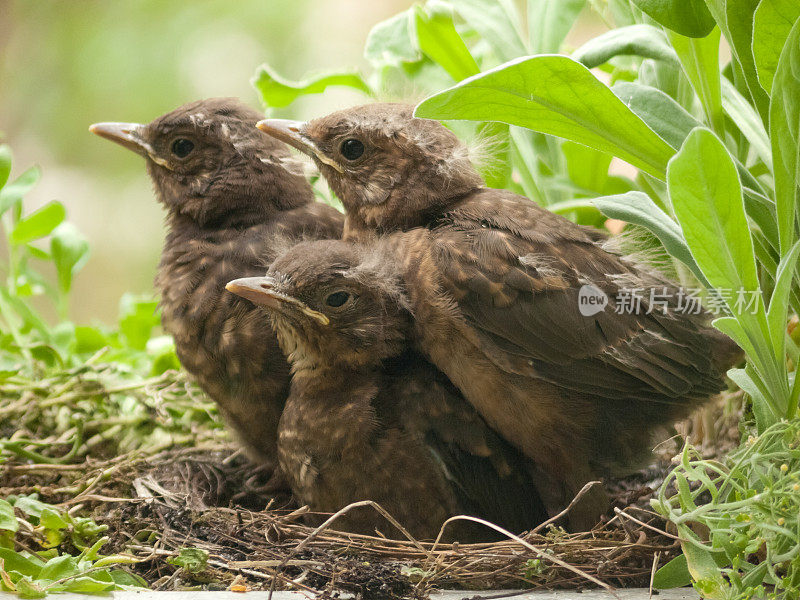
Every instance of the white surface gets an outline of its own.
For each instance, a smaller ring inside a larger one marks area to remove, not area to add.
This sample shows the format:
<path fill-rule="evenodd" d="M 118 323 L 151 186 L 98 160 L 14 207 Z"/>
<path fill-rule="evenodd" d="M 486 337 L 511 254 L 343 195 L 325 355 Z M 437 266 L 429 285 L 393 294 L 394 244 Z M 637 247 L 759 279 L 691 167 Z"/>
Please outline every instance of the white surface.
<path fill-rule="evenodd" d="M 212 592 L 182 591 L 168 591 L 164 592 L 143 591 L 139 592 L 115 592 L 109 595 L 95 596 L 76 594 L 52 594 L 47 597 L 56 600 L 100 600 L 104 599 L 123 600 L 266 600 L 268 593 L 263 591 L 240 593 L 226 591 Z M 583 592 L 573 591 L 535 591 L 507 597 L 511 600 L 613 600 L 613 596 L 604 591 L 592 590 Z M 479 592 L 473 591 L 444 591 L 431 594 L 431 600 L 457 600 L 488 599 L 494 596 L 513 593 L 505 590 Z M 654 592 L 652 600 L 698 600 L 699 596 L 691 589 L 682 589 Z M 619 600 L 649 600 L 648 589 L 616 590 Z M 296 592 L 275 592 L 272 600 L 295 600 L 311 598 L 311 595 Z M 0 600 L 19 600 L 18 596 L 0 592 Z"/>

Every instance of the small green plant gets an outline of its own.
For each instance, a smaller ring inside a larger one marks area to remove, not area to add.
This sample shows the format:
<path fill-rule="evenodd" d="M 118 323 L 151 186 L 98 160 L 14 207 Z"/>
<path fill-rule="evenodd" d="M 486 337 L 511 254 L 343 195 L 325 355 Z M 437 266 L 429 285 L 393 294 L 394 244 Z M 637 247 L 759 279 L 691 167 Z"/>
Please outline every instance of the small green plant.
<path fill-rule="evenodd" d="M 12 461 L 54 465 L 130 455 L 151 455 L 175 445 L 196 443 L 211 439 L 222 430 L 214 405 L 178 372 L 179 365 L 171 338 L 161 335 L 156 299 L 125 295 L 120 302 L 120 316 L 116 328 L 100 324 L 78 325 L 69 320 L 69 296 L 73 279 L 89 256 L 89 245 L 75 227 L 67 221 L 64 207 L 56 201 L 26 215 L 23 198 L 40 177 L 38 168 L 29 169 L 10 184 L 11 154 L 7 146 L 0 146 L 0 211 L 8 259 L 0 265 L 6 279 L 0 287 L 0 465 Z M 39 598 L 50 592 L 102 593 L 126 587 L 146 585 L 141 578 L 113 566 L 136 561 L 128 555 L 101 556 L 106 526 L 38 500 L 34 495 L 0 499 L 0 590 L 14 592 L 24 598 Z M 92 484 L 89 480 L 58 489 L 61 494 L 78 494 Z M 43 316 L 49 300 L 59 320 L 53 325 Z M 43 273 L 41 267 L 49 263 L 55 275 L 53 283 Z"/>
<path fill-rule="evenodd" d="M 759 436 L 749 438 L 745 444 L 720 463 L 702 460 L 687 446 L 681 455 L 679 465 L 668 477 L 653 507 L 676 524 L 684 549 L 684 556 L 662 568 L 656 575 L 656 587 L 672 587 L 688 584 L 693 577 L 704 598 L 792 598 L 800 596 L 800 421 L 776 423 Z M 698 522 L 708 528 L 702 537 L 691 527 Z M 666 491 L 672 483 L 679 492 L 668 498 Z M 767 595 L 765 584 L 774 590 Z"/>
<path fill-rule="evenodd" d="M 114 566 L 136 563 L 136 558 L 124 555 L 101 555 L 100 551 L 108 539 L 102 535 L 107 528 L 86 517 L 75 517 L 39 500 L 34 495 L 0 499 L 0 591 L 15 592 L 22 598 L 40 598 L 51 592 L 67 592 L 97 594 L 112 590 L 147 586 L 139 576 Z M 27 550 L 15 551 L 15 542 L 24 537 Z M 61 551 L 62 546 L 70 546 L 79 552 L 76 556 Z M 35 552 L 32 545 L 39 546 Z"/>

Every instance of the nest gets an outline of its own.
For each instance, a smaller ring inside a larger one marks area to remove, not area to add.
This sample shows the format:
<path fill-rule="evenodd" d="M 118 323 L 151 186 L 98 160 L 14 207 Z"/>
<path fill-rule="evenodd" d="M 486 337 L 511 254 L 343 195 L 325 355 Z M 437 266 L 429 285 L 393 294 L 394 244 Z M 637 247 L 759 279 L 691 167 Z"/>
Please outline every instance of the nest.
<path fill-rule="evenodd" d="M 153 589 L 294 589 L 328 597 L 342 590 L 364 598 L 424 598 L 432 589 L 454 588 L 474 590 L 501 589 L 648 587 L 656 569 L 681 552 L 677 539 L 659 516 L 649 510 L 648 500 L 667 472 L 674 447 L 663 449 L 659 463 L 627 479 L 605 484 L 615 501 L 614 514 L 588 533 L 571 534 L 555 526 L 541 526 L 531 532 L 493 543 L 471 544 L 419 542 L 379 506 L 369 502 L 353 504 L 334 515 L 318 516 L 326 521 L 317 528 L 306 524 L 310 512 L 274 490 L 269 471 L 258 471 L 230 446 L 209 442 L 196 448 L 172 448 L 147 457 L 133 453 L 103 461 L 86 458 L 80 465 L 8 463 L 0 467 L 0 495 L 39 493 L 41 500 L 59 505 L 72 514 L 91 515 L 97 523 L 108 525 L 109 540 L 102 553 L 127 553 L 133 557 L 131 570 L 146 579 Z M 357 535 L 336 530 L 336 519 L 347 510 L 377 510 L 386 517 L 386 528 L 372 536 Z M 209 554 L 205 569 L 196 573 L 168 561 L 186 548 L 202 549 Z M 735 440 L 738 415 L 727 415 L 724 436 L 717 420 L 714 437 Z M 701 414 L 689 428 L 696 431 L 708 426 L 709 419 Z M 25 547 L 36 548 L 35 539 L 23 541 Z"/>

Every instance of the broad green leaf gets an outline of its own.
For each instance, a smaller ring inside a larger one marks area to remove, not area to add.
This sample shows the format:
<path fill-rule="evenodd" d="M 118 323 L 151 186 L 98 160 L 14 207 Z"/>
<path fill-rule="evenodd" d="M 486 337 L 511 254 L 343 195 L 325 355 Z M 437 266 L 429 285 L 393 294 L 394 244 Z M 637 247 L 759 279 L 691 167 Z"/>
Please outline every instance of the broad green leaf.
<path fill-rule="evenodd" d="M 727 374 L 734 383 L 751 398 L 753 411 L 756 421 L 756 426 L 759 433 L 761 433 L 782 417 L 775 406 L 774 408 L 769 398 L 769 394 L 764 392 L 755 380 L 758 377 L 756 373 L 752 372 L 752 366 L 745 369 L 730 369 Z M 725 329 L 726 323 L 721 327 L 717 328 L 731 336 Z M 739 331 L 740 335 L 745 335 L 743 331 Z M 732 319 L 730 316 L 726 319 Z"/>
<path fill-rule="evenodd" d="M 192 573 L 198 573 L 205 570 L 209 556 L 207 551 L 197 548 L 181 548 L 178 556 L 168 558 L 167 562 L 176 566 L 182 567 Z"/>
<path fill-rule="evenodd" d="M 100 571 L 71 579 L 63 584 L 63 591 L 68 592 L 84 594 L 97 594 L 115 589 L 116 585 L 108 571 Z"/>
<path fill-rule="evenodd" d="M 687 586 L 691 583 L 691 576 L 689 572 L 686 557 L 685 555 L 681 554 L 670 561 L 658 569 L 655 574 L 653 580 L 653 587 L 656 589 L 668 589 Z"/>
<path fill-rule="evenodd" d="M 636 114 L 654 131 L 671 146 L 676 150 L 680 149 L 685 139 L 693 129 L 702 125 L 676 101 L 660 90 L 652 87 L 629 82 L 621 82 L 614 85 L 611 89 L 617 97 Z"/>
<path fill-rule="evenodd" d="M 707 0 L 708 5 L 720 25 L 727 38 L 733 54 L 740 66 L 747 86 L 764 123 L 767 122 L 769 98 L 759 83 L 754 60 L 752 47 L 753 37 L 753 19 L 754 13 L 760 0 Z"/>
<path fill-rule="evenodd" d="M 46 597 L 46 593 L 39 584 L 28 577 L 23 577 L 16 582 L 16 592 L 19 598 L 26 600 L 42 598 Z"/>
<path fill-rule="evenodd" d="M 564 56 L 545 55 L 517 59 L 464 81 L 423 101 L 416 109 L 416 116 L 446 120 L 500 121 L 571 140 L 616 156 L 660 178 L 664 178 L 666 164 L 674 153 L 673 149 L 653 131 L 584 66 Z"/>
<path fill-rule="evenodd" d="M 364 56 L 373 66 L 378 67 L 386 65 L 398 67 L 405 62 L 416 62 L 422 58 L 418 48 L 415 44 L 412 33 L 414 13 L 414 9 L 409 9 L 375 25 L 369 33 L 365 45 Z"/>
<path fill-rule="evenodd" d="M 63 205 L 57 201 L 52 201 L 24 218 L 17 223 L 9 236 L 9 240 L 12 244 L 21 245 L 46 236 L 52 232 L 64 219 L 66 215 L 66 211 Z"/>
<path fill-rule="evenodd" d="M 800 2 L 796 0 L 761 0 L 754 14 L 752 48 L 759 81 L 766 92 L 771 92 L 774 75 L 777 68 L 780 56 L 792 27 L 800 16 Z"/>
<path fill-rule="evenodd" d="M 716 28 L 712 33 L 701 39 L 686 37 L 673 32 L 668 32 L 669 39 L 680 61 L 683 70 L 700 100 L 707 122 L 718 135 L 724 135 L 724 127 L 720 80 L 719 57 L 720 33 Z"/>
<path fill-rule="evenodd" d="M 611 30 L 594 38 L 586 43 L 572 54 L 572 58 L 583 64 L 589 68 L 593 68 L 603 64 L 614 57 L 622 55 L 631 55 L 666 61 L 678 65 L 678 57 L 661 30 L 646 24 L 641 24 Z"/>
<path fill-rule="evenodd" d="M 18 522 L 14 514 L 13 508 L 5 499 L 0 499 L 0 530 L 15 532 L 18 530 Z"/>
<path fill-rule="evenodd" d="M 452 5 L 456 11 L 466 22 L 475 31 L 492 47 L 499 60 L 506 61 L 528 54 L 528 50 L 522 38 L 517 24 L 521 22 L 513 0 L 459 0 Z"/>
<path fill-rule="evenodd" d="M 125 337 L 129 346 L 139 350 L 144 350 L 149 339 L 153 328 L 157 326 L 159 321 L 157 310 L 158 302 L 147 297 L 144 298 L 125 293 L 120 300 L 120 314 L 119 325 L 120 331 Z"/>
<path fill-rule="evenodd" d="M 694 541 L 696 537 L 688 526 L 684 524 L 678 524 L 678 531 L 681 538 L 689 541 L 681 542 L 681 547 L 686 558 L 688 569 L 694 581 L 695 588 L 700 592 L 702 597 L 711 600 L 724 600 L 729 597 L 726 593 L 730 586 L 725 580 L 711 552 Z"/>
<path fill-rule="evenodd" d="M 414 10 L 414 25 L 418 44 L 421 51 L 444 69 L 455 81 L 460 81 L 481 71 L 455 27 L 452 12 L 448 6 L 437 3 L 430 4 L 428 10 L 420 6 L 416 6 Z"/>
<path fill-rule="evenodd" d="M 108 337 L 96 327 L 84 326 L 77 326 L 75 329 L 75 342 L 74 352 L 78 354 L 93 353 L 110 344 Z"/>
<path fill-rule="evenodd" d="M 579 187 L 597 193 L 602 193 L 608 178 L 608 171 L 612 158 L 610 154 L 604 153 L 574 142 L 567 141 L 562 144 L 562 150 L 567 162 L 567 171 L 572 182 Z"/>
<path fill-rule="evenodd" d="M 149 587 L 146 581 L 139 575 L 116 569 L 109 572 L 113 580 L 117 585 L 124 586 Z"/>
<path fill-rule="evenodd" d="M 735 165 L 722 142 L 709 130 L 697 128 L 689 135 L 678 154 L 670 161 L 667 178 L 670 199 L 692 255 L 703 273 L 714 288 L 729 291 L 735 295 L 738 291 L 757 292 L 759 288 L 753 245 L 745 214 L 741 187 Z M 734 311 L 732 300 L 727 305 Z"/>
<path fill-rule="evenodd" d="M 645 227 L 657 237 L 669 254 L 684 263 L 701 282 L 705 282 L 705 278 L 695 262 L 684 238 L 679 225 L 668 215 L 656 205 L 648 195 L 640 192 L 633 191 L 622 195 L 601 197 L 593 199 L 592 203 L 606 216 Z"/>
<path fill-rule="evenodd" d="M 12 155 L 10 147 L 3 143 L 0 147 L 0 189 L 2 189 L 9 177 L 12 164 Z"/>
<path fill-rule="evenodd" d="M 770 133 L 772 148 L 775 188 L 775 195 L 779 228 L 781 254 L 785 254 L 796 239 L 797 216 L 800 211 L 800 124 L 800 19 L 792 28 L 780 57 L 772 88 L 772 98 L 770 106 Z"/>
<path fill-rule="evenodd" d="M 77 562 L 76 558 L 69 555 L 62 555 L 53 558 L 47 561 L 37 577 L 39 579 L 54 581 L 77 575 L 81 572 Z"/>
<path fill-rule="evenodd" d="M 33 188 L 40 178 L 41 174 L 40 168 L 35 166 L 28 169 L 24 172 L 11 183 L 7 185 L 0 190 L 0 216 L 4 213 L 11 207 L 20 202 L 23 197 Z"/>
<path fill-rule="evenodd" d="M 43 509 L 40 516 L 40 525 L 46 529 L 58 530 L 67 528 L 68 524 L 61 516 L 58 512 L 48 507 Z"/>
<path fill-rule="evenodd" d="M 757 154 L 771 170 L 772 167 L 772 156 L 769 138 L 760 117 L 752 106 L 739 92 L 734 85 L 729 82 L 727 78 L 721 78 L 722 86 L 722 104 L 724 110 L 744 135 Z"/>
<path fill-rule="evenodd" d="M 586 0 L 528 0 L 527 6 L 529 41 L 531 54 L 557 53 L 560 49 L 561 45 L 586 4 Z"/>
<path fill-rule="evenodd" d="M 705 37 L 715 27 L 715 22 L 703 0 L 633 0 L 634 4 L 645 13 L 663 26 L 684 36 L 698 38 Z"/>
<path fill-rule="evenodd" d="M 367 95 L 372 95 L 371 89 L 359 74 L 350 72 L 341 72 L 321 74 L 296 82 L 286 80 L 273 71 L 268 65 L 264 64 L 257 71 L 251 82 L 260 94 L 263 103 L 269 108 L 279 108 L 288 106 L 300 96 L 321 93 L 331 86 L 341 86 L 353 88 Z"/>
<path fill-rule="evenodd" d="M 41 560 L 22 556 L 21 554 L 12 550 L 4 548 L 0 548 L 0 558 L 4 563 L 4 569 L 6 572 L 15 571 L 21 574 L 36 578 L 41 570 L 43 564 Z"/>
<path fill-rule="evenodd" d="M 63 293 L 69 292 L 74 274 L 85 264 L 89 254 L 89 243 L 72 223 L 62 223 L 51 233 L 51 253 L 57 271 L 59 288 Z"/>

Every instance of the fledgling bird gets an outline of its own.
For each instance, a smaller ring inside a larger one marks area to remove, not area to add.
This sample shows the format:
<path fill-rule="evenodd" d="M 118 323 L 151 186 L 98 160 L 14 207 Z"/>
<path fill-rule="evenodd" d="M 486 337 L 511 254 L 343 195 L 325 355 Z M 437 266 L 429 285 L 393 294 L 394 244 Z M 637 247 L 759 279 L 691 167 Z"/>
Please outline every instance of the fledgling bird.
<path fill-rule="evenodd" d="M 389 233 L 379 243 L 401 260 L 415 325 L 416 345 L 460 390 L 494 428 L 534 460 L 542 471 L 540 491 L 551 512 L 563 507 L 589 478 L 633 470 L 652 446 L 654 431 L 685 416 L 692 408 L 724 388 L 724 374 L 742 355 L 732 340 L 706 325 L 707 314 L 692 315 L 680 311 L 681 296 L 675 285 L 624 257 L 608 250 L 602 233 L 573 223 L 512 192 L 487 188 L 471 163 L 466 147 L 442 123 L 413 117 L 413 108 L 403 104 L 372 104 L 340 111 L 306 123 L 281 120 L 263 120 L 258 127 L 312 156 L 346 209 L 345 238 L 364 241 Z M 606 505 L 602 492 L 593 493 L 570 514 L 573 530 L 591 526 Z M 601 294 L 607 304 L 598 311 L 580 310 L 581 296 Z M 631 311 L 626 308 L 625 291 L 639 290 Z M 658 302 L 651 301 L 650 290 L 659 292 Z"/>
<path fill-rule="evenodd" d="M 278 454 L 282 471 L 289 477 L 295 495 L 314 511 L 333 512 L 352 502 L 369 499 L 378 502 L 418 538 L 435 538 L 443 522 L 452 515 L 465 514 L 481 517 L 516 532 L 529 529 L 547 517 L 532 479 L 530 461 L 489 428 L 477 412 L 435 367 L 409 348 L 407 337 L 412 323 L 394 264 L 356 245 L 338 241 L 314 241 L 296 245 L 272 264 L 267 277 L 237 279 L 226 287 L 266 309 L 293 371 L 291 390 L 279 427 Z M 345 516 L 344 525 L 350 530 L 368 535 L 387 526 L 386 520 L 371 509 L 360 509 Z M 493 539 L 492 531 L 461 522 L 448 532 L 461 541 Z"/>
<path fill-rule="evenodd" d="M 254 305 L 225 291 L 225 284 L 236 277 L 264 274 L 277 253 L 294 239 L 340 238 L 344 216 L 331 207 L 314 201 L 312 190 L 286 146 L 254 128 L 262 114 L 230 97 L 188 103 L 144 125 L 133 123 L 97 123 L 90 130 L 143 156 L 158 199 L 166 209 L 167 234 L 155 283 L 160 293 L 164 329 L 174 337 L 178 356 L 184 368 L 197 379 L 203 390 L 219 405 L 224 418 L 254 460 L 267 467 L 274 463 L 277 425 L 289 388 L 289 367 L 268 324 Z"/>

